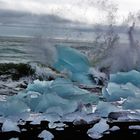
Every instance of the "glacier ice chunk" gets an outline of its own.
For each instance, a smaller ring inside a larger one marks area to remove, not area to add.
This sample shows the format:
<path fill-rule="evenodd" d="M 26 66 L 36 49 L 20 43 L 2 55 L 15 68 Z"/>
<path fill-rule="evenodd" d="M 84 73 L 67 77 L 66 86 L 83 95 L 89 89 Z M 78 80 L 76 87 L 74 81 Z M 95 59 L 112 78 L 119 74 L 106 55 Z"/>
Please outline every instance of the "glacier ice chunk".
<path fill-rule="evenodd" d="M 53 110 L 50 109 L 51 112 L 47 112 L 48 109 L 52 107 L 58 107 L 62 108 L 63 112 L 63 114 L 75 111 L 77 108 L 77 103 L 73 101 L 70 101 L 66 99 L 62 98 L 59 96 L 55 94 L 44 94 L 40 100 L 39 104 L 37 105 L 36 110 L 38 112 L 42 112 L 53 113 L 53 111 L 55 112 L 58 110 L 53 109 L 55 110 Z M 61 116 L 61 111 L 60 114 Z"/>
<path fill-rule="evenodd" d="M 27 112 L 31 109 L 25 104 L 25 103 L 20 100 L 11 98 L 12 99 L 10 99 L 6 101 L 0 101 L 0 115 L 7 116 L 12 115 L 16 115 Z"/>
<path fill-rule="evenodd" d="M 2 131 L 4 132 L 8 132 L 13 131 L 20 132 L 20 130 L 18 126 L 17 127 L 17 123 L 10 120 L 5 120 L 5 121 L 2 126 Z"/>
<path fill-rule="evenodd" d="M 29 83 L 26 90 L 28 91 L 32 91 L 37 92 L 43 94 L 43 93 L 48 91 L 48 87 L 50 87 L 50 86 L 53 81 L 46 81 L 34 80 L 34 82 L 30 84 Z"/>
<path fill-rule="evenodd" d="M 99 99 L 100 98 L 96 95 L 90 93 L 90 92 L 83 89 L 81 89 L 73 84 L 70 79 L 58 78 L 52 81 L 46 81 L 48 82 L 36 80 L 35 82 L 29 85 L 27 89 L 27 93 L 22 97 L 22 101 L 23 101 L 30 107 L 32 111 L 39 112 L 53 113 L 54 112 L 59 114 L 60 115 L 64 115 L 62 114 L 69 113 L 74 111 L 78 108 L 78 104 L 86 104 L 90 103 L 93 104 L 97 104 Z"/>
<path fill-rule="evenodd" d="M 89 71 L 90 69 L 90 65 L 89 61 L 85 55 L 76 50 L 76 49 L 60 45 L 58 45 L 57 47 L 56 45 L 57 55 L 57 61 L 51 66 L 60 72 L 64 72 L 67 73 L 68 76 L 72 81 L 77 82 L 81 84 L 87 84 L 91 85 L 95 84 L 93 80 L 90 77 Z"/>
<path fill-rule="evenodd" d="M 105 119 L 102 119 L 98 122 L 100 123 L 95 124 L 92 128 L 88 130 L 87 135 L 88 133 L 88 136 L 94 139 L 98 139 L 102 137 L 103 135 L 102 134 L 109 129 L 109 125 L 107 124 Z"/>
<path fill-rule="evenodd" d="M 110 77 L 110 82 L 113 82 L 119 84 L 125 84 L 129 82 L 130 83 L 136 86 L 140 87 L 140 72 L 139 72 L 135 70 L 131 70 L 133 71 L 125 72 L 119 72 L 116 74 L 111 74 Z"/>
<path fill-rule="evenodd" d="M 110 82 L 110 84 L 109 82 L 106 88 L 104 87 L 102 91 L 103 97 L 106 98 L 107 101 L 118 101 L 122 99 L 120 98 L 135 97 L 135 90 L 134 90 L 130 87 L 132 87 L 132 84 L 130 83 L 125 84 L 127 85 L 121 85 L 114 83 Z"/>
<path fill-rule="evenodd" d="M 121 129 L 117 126 L 114 126 L 108 130 L 112 131 L 116 131 Z"/>
<path fill-rule="evenodd" d="M 131 109 L 132 110 L 136 109 L 140 109 L 140 98 L 136 98 L 130 97 L 125 101 L 124 102 L 122 106 L 123 106 L 123 109 Z"/>
<path fill-rule="evenodd" d="M 133 125 L 129 126 L 129 130 L 130 129 L 140 130 L 140 125 Z"/>
<path fill-rule="evenodd" d="M 106 102 L 100 101 L 98 104 L 95 112 L 101 116 L 102 117 L 108 117 L 109 113 L 114 112 L 116 112 L 120 110 L 120 109 L 108 102 Z"/>
<path fill-rule="evenodd" d="M 46 130 L 43 130 L 38 136 L 39 138 L 43 138 L 45 140 L 52 140 L 54 138 L 53 134 Z"/>
<path fill-rule="evenodd" d="M 11 138 L 8 140 L 19 140 L 19 138 Z"/>
<path fill-rule="evenodd" d="M 76 50 L 76 49 L 64 46 L 60 45 L 62 46 L 58 45 L 60 46 L 56 46 L 56 49 L 58 54 L 57 57 L 58 55 L 58 60 L 55 62 L 54 67 L 56 69 L 59 71 L 62 71 L 66 69 L 67 70 L 74 73 L 76 72 L 80 73 L 78 72 L 88 72 L 90 64 L 88 60 L 85 55 Z"/>

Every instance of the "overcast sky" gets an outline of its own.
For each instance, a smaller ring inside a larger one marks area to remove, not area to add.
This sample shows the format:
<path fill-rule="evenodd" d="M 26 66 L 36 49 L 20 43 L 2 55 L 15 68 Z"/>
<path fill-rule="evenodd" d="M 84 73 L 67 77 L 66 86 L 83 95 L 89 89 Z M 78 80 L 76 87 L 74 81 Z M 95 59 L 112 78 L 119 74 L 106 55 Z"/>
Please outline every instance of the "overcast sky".
<path fill-rule="evenodd" d="M 105 22 L 103 17 L 105 17 L 107 13 L 103 8 L 99 6 L 96 0 L 0 0 L 0 9 L 9 10 L 24 11 L 29 12 L 35 14 L 51 14 L 55 15 L 74 21 L 78 21 L 92 24 L 93 23 Z M 116 16 L 120 19 L 128 15 L 129 12 L 136 12 L 139 10 L 140 2 L 139 0 L 109 0 L 108 1 L 112 1 L 112 3 L 118 7 L 118 11 Z M 110 4 L 109 2 L 107 3 Z"/>

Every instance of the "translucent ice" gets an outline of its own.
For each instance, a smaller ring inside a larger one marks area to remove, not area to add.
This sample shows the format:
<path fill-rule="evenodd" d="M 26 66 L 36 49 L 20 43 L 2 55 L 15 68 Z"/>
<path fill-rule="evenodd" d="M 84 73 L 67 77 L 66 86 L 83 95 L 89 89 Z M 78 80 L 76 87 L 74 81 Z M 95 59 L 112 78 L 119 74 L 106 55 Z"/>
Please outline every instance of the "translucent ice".
<path fill-rule="evenodd" d="M 134 98 L 130 97 L 123 103 L 123 109 L 129 109 L 133 110 L 136 109 L 140 109 L 140 98 L 136 97 L 138 98 Z"/>
<path fill-rule="evenodd" d="M 54 69 L 55 67 L 58 71 L 62 71 L 67 70 L 73 73 L 79 72 L 78 73 L 84 72 L 88 72 L 89 68 L 90 65 L 88 60 L 85 55 L 81 53 L 75 49 L 69 47 L 63 46 L 56 46 L 57 51 L 58 55 L 56 56 L 58 56 L 58 60 L 57 61 L 54 65 Z"/>
<path fill-rule="evenodd" d="M 19 138 L 11 138 L 8 140 L 19 140 Z"/>
<path fill-rule="evenodd" d="M 82 124 L 82 122 L 88 124 L 92 124 L 99 121 L 100 119 L 101 118 L 96 115 L 92 113 L 88 114 L 84 112 L 78 111 L 75 112 L 67 114 L 62 117 L 62 121 L 67 122 L 74 122 L 75 126 L 77 124 Z"/>
<path fill-rule="evenodd" d="M 114 126 L 108 130 L 112 131 L 116 131 L 121 129 L 117 126 Z"/>
<path fill-rule="evenodd" d="M 70 80 L 61 78 L 57 78 L 59 79 L 54 80 L 54 83 L 53 81 L 50 87 L 50 91 L 54 93 L 57 93 L 57 95 L 61 96 L 61 97 L 69 100 L 82 101 L 82 103 L 97 103 L 98 101 L 98 97 L 96 95 L 92 94 L 89 92 L 85 90 L 81 89 L 73 84 Z"/>
<path fill-rule="evenodd" d="M 130 83 L 125 84 L 127 85 L 121 85 L 114 83 L 110 83 L 112 82 L 108 83 L 107 88 L 103 88 L 102 92 L 103 96 L 108 100 L 106 101 L 118 101 L 122 99 L 120 98 L 135 97 L 135 90 L 134 88 L 130 88 L 134 86 Z"/>
<path fill-rule="evenodd" d="M 7 116 L 12 115 L 16 115 L 27 112 L 29 111 L 29 107 L 23 102 L 21 100 L 15 99 L 10 99 L 7 101 L 1 101 L 0 104 L 0 115 Z"/>
<path fill-rule="evenodd" d="M 39 138 L 43 138 L 45 140 L 51 140 L 55 137 L 51 134 L 53 133 L 48 132 L 50 131 L 44 130 L 38 135 Z"/>
<path fill-rule="evenodd" d="M 69 76 L 71 80 L 80 84 L 90 85 L 94 85 L 95 83 L 94 79 L 93 79 L 91 74 L 89 73 L 73 73 L 70 75 Z"/>
<path fill-rule="evenodd" d="M 113 82 L 119 84 L 125 84 L 129 82 L 130 83 L 131 83 L 136 86 L 140 87 L 140 72 L 139 72 L 135 70 L 131 70 L 133 71 L 125 72 L 119 72 L 116 74 L 111 74 L 110 77 L 110 82 Z"/>
<path fill-rule="evenodd" d="M 100 101 L 97 106 L 96 113 L 97 113 L 102 117 L 107 117 L 110 112 L 116 112 L 120 110 L 120 109 L 110 103 L 106 102 L 104 102 Z"/>
<path fill-rule="evenodd" d="M 95 104 L 98 102 L 98 96 L 91 93 L 76 86 L 68 79 L 60 78 L 58 78 L 52 81 L 40 81 L 38 80 L 34 81 L 34 83 L 28 85 L 27 92 L 22 99 L 31 109 L 32 110 L 38 112 L 43 112 L 50 113 L 54 112 L 59 113 L 59 115 L 75 111 L 77 108 L 79 103 L 86 104 L 90 103 Z"/>
<path fill-rule="evenodd" d="M 50 81 L 45 81 L 35 80 L 34 82 L 28 85 L 27 90 L 28 91 L 33 91 L 38 92 L 43 94 L 43 93 L 48 91 L 48 86 L 49 88 L 52 82 Z"/>
<path fill-rule="evenodd" d="M 129 126 L 129 129 L 140 130 L 140 125 L 131 125 L 133 126 Z"/>
<path fill-rule="evenodd" d="M 18 124 L 10 120 L 5 120 L 5 121 L 2 126 L 2 131 L 5 132 L 13 131 L 20 132 L 20 130 L 18 126 L 16 125 Z"/>
<path fill-rule="evenodd" d="M 55 128 L 61 128 L 65 127 L 65 124 L 63 123 L 58 123 L 50 122 L 48 125 L 48 126 L 50 129 Z"/>
<path fill-rule="evenodd" d="M 55 94 L 46 94 L 42 95 L 42 96 L 39 103 L 36 108 L 36 111 L 39 112 L 45 112 L 50 108 L 54 107 L 58 107 L 62 108 L 63 111 L 63 114 L 75 111 L 77 108 L 77 103 L 73 101 L 71 101 L 64 99 L 59 96 Z M 51 112 L 48 113 L 57 112 L 57 110 L 53 109 L 55 110 L 52 110 L 50 109 Z M 60 112 L 60 116 L 61 114 L 62 112 Z"/>
<path fill-rule="evenodd" d="M 97 139 L 101 138 L 103 133 L 109 129 L 109 126 L 106 122 L 106 120 L 102 119 L 98 122 L 100 123 L 95 124 L 91 129 L 89 129 L 87 133 L 89 137 L 94 138 L 92 139 Z"/>
<path fill-rule="evenodd" d="M 76 49 L 64 46 L 56 46 L 57 54 L 57 60 L 52 67 L 53 67 L 57 70 L 61 72 L 63 72 L 67 73 L 68 77 L 73 81 L 77 82 L 81 84 L 87 84 L 91 85 L 95 83 L 93 81 L 90 77 L 89 72 L 90 64 L 88 60 L 85 55 L 76 50 Z"/>

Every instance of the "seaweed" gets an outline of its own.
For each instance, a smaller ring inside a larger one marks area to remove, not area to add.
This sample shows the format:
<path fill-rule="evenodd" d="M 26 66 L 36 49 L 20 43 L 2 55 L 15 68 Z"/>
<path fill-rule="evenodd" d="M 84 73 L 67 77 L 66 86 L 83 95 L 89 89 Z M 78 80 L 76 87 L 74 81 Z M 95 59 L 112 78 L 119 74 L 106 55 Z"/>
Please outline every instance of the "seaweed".
<path fill-rule="evenodd" d="M 19 63 L 20 64 L 10 63 L 1 63 L 0 66 L 0 76 L 3 75 L 8 75 L 6 76 L 10 75 L 12 80 L 19 80 L 21 77 L 28 76 L 35 74 L 35 70 L 33 70 L 29 64 Z"/>

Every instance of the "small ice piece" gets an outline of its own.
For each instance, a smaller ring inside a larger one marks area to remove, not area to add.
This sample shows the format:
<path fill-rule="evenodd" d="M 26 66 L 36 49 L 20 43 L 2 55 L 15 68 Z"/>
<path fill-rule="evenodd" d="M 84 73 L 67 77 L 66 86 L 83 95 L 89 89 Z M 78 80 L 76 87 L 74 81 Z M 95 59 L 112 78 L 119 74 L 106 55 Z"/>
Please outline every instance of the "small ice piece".
<path fill-rule="evenodd" d="M 63 129 L 65 128 L 56 128 L 56 130 L 61 131 L 65 130 Z"/>
<path fill-rule="evenodd" d="M 48 126 L 50 129 L 57 128 L 61 128 L 65 126 L 65 124 L 63 123 L 58 123 L 50 122 L 48 125 Z"/>
<path fill-rule="evenodd" d="M 19 140 L 19 138 L 11 138 L 8 140 Z"/>
<path fill-rule="evenodd" d="M 20 132 L 20 130 L 18 126 L 17 127 L 17 123 L 10 120 L 7 120 L 3 123 L 2 128 L 3 133 L 4 132 L 8 132 L 13 131 Z"/>
<path fill-rule="evenodd" d="M 98 104 L 95 112 L 101 116 L 102 117 L 108 117 L 109 113 L 114 112 L 116 112 L 120 110 L 120 109 L 108 102 L 106 102 L 100 101 Z"/>
<path fill-rule="evenodd" d="M 51 129 L 57 128 L 56 127 L 55 123 L 51 122 L 48 124 L 48 127 Z"/>
<path fill-rule="evenodd" d="M 22 131 L 23 132 L 27 131 L 28 130 L 24 128 L 20 130 Z"/>
<path fill-rule="evenodd" d="M 117 126 L 114 126 L 108 130 L 112 131 L 116 131 L 121 129 Z"/>
<path fill-rule="evenodd" d="M 140 125 L 133 125 L 129 126 L 129 129 L 138 130 L 140 130 Z"/>
<path fill-rule="evenodd" d="M 110 131 L 106 131 L 106 132 L 103 133 L 105 134 L 110 134 Z"/>
<path fill-rule="evenodd" d="M 50 131 L 44 130 L 38 135 L 39 138 L 43 138 L 45 140 L 51 140 L 55 137 L 51 134 L 53 133 L 48 132 Z"/>
<path fill-rule="evenodd" d="M 125 72 L 119 72 L 116 74 L 111 74 L 110 77 L 110 82 L 113 82 L 119 84 L 125 84 L 129 82 L 130 83 L 136 86 L 140 87 L 140 79 L 139 81 L 140 77 L 140 72 L 136 71 L 137 70 L 131 70 L 133 71 Z"/>
<path fill-rule="evenodd" d="M 101 119 L 99 122 L 100 123 L 95 124 L 92 128 L 88 130 L 87 135 L 88 133 L 88 136 L 94 139 L 98 139 L 102 137 L 104 132 L 108 130 L 109 129 L 109 125 L 107 124 L 105 119 Z"/>

